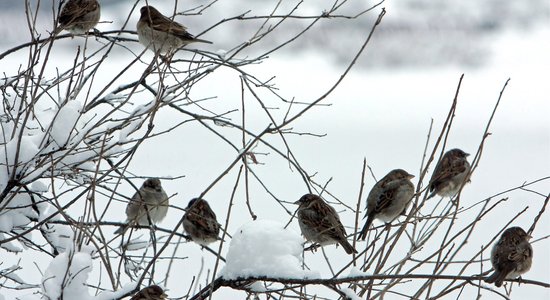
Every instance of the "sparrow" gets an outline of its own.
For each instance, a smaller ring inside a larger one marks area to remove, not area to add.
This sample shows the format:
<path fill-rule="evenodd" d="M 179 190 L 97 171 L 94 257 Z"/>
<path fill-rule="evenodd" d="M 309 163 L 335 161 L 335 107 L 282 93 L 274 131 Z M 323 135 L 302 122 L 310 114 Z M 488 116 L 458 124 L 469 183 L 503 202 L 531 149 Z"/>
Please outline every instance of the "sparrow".
<path fill-rule="evenodd" d="M 63 30 L 66 30 L 75 35 L 85 33 L 94 28 L 100 20 L 100 3 L 96 0 L 68 0 L 66 4 L 63 7 L 58 18 L 58 25 L 53 34 L 57 34 Z"/>
<path fill-rule="evenodd" d="M 297 212 L 299 225 L 303 236 L 309 241 L 320 244 L 322 246 L 337 243 L 341 245 L 348 254 L 358 253 L 347 240 L 347 235 L 343 226 L 335 209 L 324 201 L 321 197 L 311 194 L 306 194 L 294 203 L 299 205 Z"/>
<path fill-rule="evenodd" d="M 158 300 L 167 299 L 168 296 L 164 293 L 163 289 L 156 285 L 152 285 L 147 287 L 146 287 L 141 290 L 130 299 L 131 300 Z"/>
<path fill-rule="evenodd" d="M 149 219 L 153 225 L 160 222 L 166 216 L 169 203 L 168 196 L 162 187 L 159 178 L 150 178 L 145 180 L 139 190 L 133 195 L 128 204 L 126 210 L 127 219 L 126 224 L 115 231 L 115 235 L 121 233 L 127 229 L 130 225 L 140 225 L 145 226 L 150 225 Z"/>
<path fill-rule="evenodd" d="M 494 283 L 498 287 L 502 286 L 504 279 L 513 279 L 527 272 L 531 267 L 533 255 L 533 249 L 529 242 L 531 238 L 521 227 L 512 227 L 505 230 L 498 241 L 493 247 L 491 253 L 491 262 L 495 272 L 484 281 L 488 283 Z"/>
<path fill-rule="evenodd" d="M 190 200 L 183 218 L 183 228 L 190 236 L 193 241 L 200 245 L 205 246 L 218 240 L 218 236 L 220 231 L 220 225 L 217 221 L 215 213 L 214 213 L 205 199 L 195 198 Z"/>
<path fill-rule="evenodd" d="M 157 9 L 152 6 L 143 6 L 140 10 L 141 15 L 137 25 L 137 30 L 139 42 L 156 53 L 165 54 L 174 52 L 179 48 L 193 42 L 199 42 L 212 44 L 212 42 L 196 38 L 191 34 L 187 32 L 187 28 L 180 24 L 161 14 Z"/>
<path fill-rule="evenodd" d="M 374 219 L 378 219 L 388 223 L 404 212 L 410 201 L 414 195 L 414 186 L 410 179 L 414 178 L 414 176 L 401 169 L 396 169 L 391 171 L 374 185 L 367 198 L 367 211 L 365 217 L 367 220 L 360 233 L 358 239 L 365 240 L 368 230 Z"/>
<path fill-rule="evenodd" d="M 466 157 L 470 155 L 459 149 L 453 149 L 446 152 L 436 166 L 429 183 L 429 190 L 431 193 L 427 199 L 434 197 L 436 194 L 442 197 L 453 197 L 459 190 L 464 182 L 468 180 L 467 176 L 469 175 L 470 169 L 470 165 Z"/>

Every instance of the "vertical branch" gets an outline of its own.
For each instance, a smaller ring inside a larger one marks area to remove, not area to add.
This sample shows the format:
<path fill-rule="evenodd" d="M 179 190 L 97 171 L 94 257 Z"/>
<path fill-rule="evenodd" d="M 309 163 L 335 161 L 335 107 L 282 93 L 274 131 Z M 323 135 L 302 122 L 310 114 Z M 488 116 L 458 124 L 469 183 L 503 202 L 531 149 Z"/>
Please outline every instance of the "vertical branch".
<path fill-rule="evenodd" d="M 239 184 L 239 182 L 243 168 L 242 164 L 238 172 L 236 181 L 232 191 L 231 196 L 228 207 L 226 217 L 226 221 L 224 227 L 226 230 L 223 231 L 222 237 L 218 251 L 218 257 L 216 260 L 214 268 L 212 275 L 212 282 L 209 291 L 209 295 L 201 295 L 201 299 L 208 297 L 208 299 L 212 299 L 213 294 L 215 286 L 217 271 L 218 270 L 221 253 L 223 247 L 224 241 L 227 236 L 227 231 L 229 223 L 231 216 L 234 197 Z"/>
<path fill-rule="evenodd" d="M 250 153 L 245 153 L 242 156 L 242 162 L 244 167 L 245 193 L 246 205 L 251 216 L 254 221 L 257 217 L 252 210 L 250 202 L 249 191 L 248 167 L 247 155 L 253 155 Z M 245 95 L 244 86 L 243 82 L 244 80 L 242 76 L 240 76 L 241 90 L 241 105 L 242 115 L 241 113 L 242 121 L 242 138 L 241 143 L 242 149 L 246 149 L 246 126 Z"/>
<path fill-rule="evenodd" d="M 366 163 L 366 158 L 364 158 L 363 163 L 362 171 L 361 174 L 360 185 L 357 203 L 356 208 L 354 224 L 354 231 L 352 245 L 355 249 L 356 247 L 357 237 L 356 233 L 360 230 L 359 223 L 359 216 L 361 209 L 362 208 L 360 208 L 363 196 L 363 191 L 365 183 Z M 356 266 L 356 255 L 357 254 L 353 253 L 353 265 Z"/>

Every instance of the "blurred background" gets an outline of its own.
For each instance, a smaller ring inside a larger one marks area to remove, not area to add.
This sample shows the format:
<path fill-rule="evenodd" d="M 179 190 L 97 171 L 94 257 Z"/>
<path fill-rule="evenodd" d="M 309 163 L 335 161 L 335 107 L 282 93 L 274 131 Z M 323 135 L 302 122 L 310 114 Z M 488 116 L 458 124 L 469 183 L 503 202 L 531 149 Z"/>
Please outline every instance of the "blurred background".
<path fill-rule="evenodd" d="M 474 0 L 431 1 L 427 0 L 384 1 L 380 7 L 385 7 L 388 13 L 369 48 L 369 59 L 362 60 L 358 67 L 395 68 L 434 68 L 452 65 L 464 68 L 477 68 L 486 66 L 493 61 L 495 52 L 503 49 L 494 49 L 495 42 L 504 32 L 528 33 L 548 25 L 550 16 L 550 2 L 546 0 L 515 1 L 499 0 L 478 1 Z M 291 53 L 301 53 L 320 52 L 329 60 L 335 63 L 346 62 L 349 55 L 348 49 L 357 46 L 357 41 L 362 40 L 377 14 L 370 13 L 354 22 L 324 20 L 304 37 L 284 49 Z M 218 1 L 204 12 L 202 16 L 193 16 L 181 18 L 194 34 L 219 20 L 251 10 L 249 16 L 270 13 L 275 2 L 270 1 L 240 0 L 236 1 Z M 28 29 L 23 14 L 25 1 L 0 1 L 0 43 L 2 49 L 27 41 Z M 125 19 L 129 9 L 136 1 L 102 0 L 104 23 L 98 26 L 98 30 L 119 29 Z M 235 38 L 248 36 L 258 28 L 247 22 L 229 22 L 223 26 L 223 32 L 216 30 L 213 39 L 219 47 L 226 48 L 234 44 Z M 208 1 L 189 0 L 185 1 L 153 0 L 149 4 L 164 8 L 163 12 L 168 15 L 177 3 L 178 13 L 205 5 Z M 277 30 L 265 41 L 266 47 L 275 45 L 293 32 L 304 28 L 304 21 L 290 20 L 283 29 Z M 52 2 L 58 5 L 59 1 L 42 0 L 37 19 L 38 28 L 50 29 L 52 25 Z M 303 3 L 297 12 L 314 15 L 327 8 L 327 0 L 308 0 Z M 348 12 L 352 15 L 374 5 L 378 1 L 349 1 L 340 12 Z M 282 1 L 281 9 L 295 6 L 297 1 Z M 33 8 L 38 0 L 29 0 Z M 128 29 L 135 30 L 133 22 Z M 345 26 L 346 36 L 341 36 Z"/>
<path fill-rule="evenodd" d="M 441 1 L 419 0 L 386 1 L 353 21 L 341 19 L 323 19 L 299 39 L 271 55 L 260 64 L 246 67 L 248 71 L 265 80 L 275 76 L 273 82 L 284 97 L 303 102 L 313 101 L 333 85 L 350 62 L 368 34 L 382 7 L 388 10 L 366 50 L 346 78 L 323 103 L 331 105 L 315 107 L 291 126 L 295 131 L 326 135 L 322 138 L 311 136 L 288 136 L 290 146 L 301 165 L 321 183 L 331 181 L 327 189 L 352 208 L 357 200 L 362 162 L 365 157 L 378 179 L 394 168 L 401 168 L 418 175 L 430 122 L 434 121 L 434 132 L 438 133 L 450 106 L 461 74 L 465 74 L 460 93 L 455 122 L 448 143 L 449 148 L 457 147 L 474 154 L 480 142 L 486 124 L 504 83 L 511 78 L 485 144 L 482 160 L 471 182 L 462 193 L 462 203 L 467 206 L 524 183 L 550 176 L 550 1 L 464 0 Z M 191 124 L 143 143 L 127 171 L 144 176 L 186 176 L 163 184 L 169 194 L 178 193 L 172 203 L 184 207 L 189 199 L 201 193 L 235 157 L 235 151 L 199 125 Z M 266 15 L 272 12 L 277 1 L 235 0 L 218 1 L 200 14 L 195 14 L 206 1 L 159 1 L 148 1 L 168 16 L 175 10 L 186 15 L 176 16 L 176 20 L 186 25 L 191 33 L 212 41 L 214 45 L 195 45 L 191 46 L 216 53 L 228 50 L 246 41 L 258 30 L 263 20 L 230 21 L 211 30 L 206 30 L 221 20 L 248 12 L 246 16 Z M 501 197 L 510 197 L 505 205 L 486 216 L 485 225 L 478 228 L 465 251 L 465 256 L 474 253 L 512 217 L 527 205 L 531 208 L 514 223 L 527 229 L 537 214 L 544 199 L 526 191 L 517 190 Z M 268 149 L 260 147 L 255 150 L 269 155 L 258 155 L 260 163 L 252 168 L 278 198 L 292 203 L 307 191 L 297 172 L 290 170 L 287 163 Z M 194 87 L 192 94 L 198 98 L 218 97 L 207 103 L 218 112 L 240 108 L 240 80 L 231 70 L 219 69 Z M 29 36 L 23 1 L 0 1 L 0 53 L 28 41 Z M 212 257 L 189 242 L 179 250 L 189 259 L 178 261 L 182 273 L 168 283 L 173 297 L 182 296 L 190 288 L 187 284 L 203 265 L 195 257 L 199 256 L 207 258 L 204 268 L 212 268 Z M 102 23 L 96 29 L 103 31 L 120 29 L 132 8 L 127 30 L 134 30 L 139 14 L 138 10 L 146 1 L 102 1 Z M 545 238 L 533 245 L 535 256 L 533 269 L 523 277 L 550 283 L 550 244 L 547 238 L 550 221 L 547 213 L 533 234 L 535 239 Z M 288 222 L 290 216 L 256 183 L 251 183 L 251 205 L 258 218 Z M 287 40 L 310 24 L 310 20 L 291 19 L 241 56 L 263 53 Z M 236 176 L 235 169 L 206 196 L 223 225 L 229 196 Z M 137 43 L 128 43 L 128 49 L 114 48 L 109 67 L 118 71 L 134 57 L 127 51 L 140 52 L 143 48 Z M 76 45 L 82 44 L 82 39 L 74 38 L 55 42 L 60 52 L 57 65 L 70 65 Z M 44 37 L 53 25 L 51 1 L 42 0 L 36 23 Z M 243 199 L 243 192 L 240 188 L 234 210 L 237 214 L 227 230 L 232 232 L 251 219 Z M 514 299 L 549 299 L 548 289 L 527 286 L 514 287 Z M 324 0 L 306 0 L 294 14 L 314 16 L 330 7 L 332 2 Z M 248 111 L 248 129 L 258 133 L 269 124 L 264 113 L 251 104 Z M 374 1 L 349 1 L 339 12 L 352 15 L 374 6 Z M 331 276 L 320 253 L 306 253 L 306 261 L 324 276 Z M 12 68 L 11 73 L 28 59 L 24 50 L 0 62 L 0 69 Z M 169 128 L 181 115 L 160 111 L 155 130 Z M 348 259 L 340 248 L 326 247 L 327 254 L 334 259 L 335 268 L 345 265 Z M 349 232 L 355 213 L 338 205 L 340 215 Z M 108 220 L 121 221 L 124 203 L 107 214 Z M 550 182 L 546 180 L 529 187 L 543 194 L 550 192 Z M 180 212 L 171 212 L 161 226 L 168 227 L 179 222 Z M 276 110 L 279 122 L 286 112 L 286 105 L 266 97 L 266 101 L 283 109 Z M 281 13 L 290 11 L 298 1 L 282 1 L 277 11 Z M 213 299 L 224 299 L 241 294 L 224 288 Z M 36 283 L 40 281 L 40 274 L 27 274 L 24 279 Z M 239 146 L 240 134 L 228 132 L 228 137 Z M 365 193 L 373 186 L 375 180 L 370 177 L 366 180 Z M 239 123 L 240 112 L 227 116 Z M 281 146 L 278 137 L 267 137 L 276 145 Z M 131 186 L 124 186 L 120 192 L 132 193 Z M 290 228 L 300 232 L 295 220 Z M 465 214 L 459 222 L 471 222 Z M 147 53 L 144 60 L 152 59 L 152 53 Z M 474 295 L 465 293 L 465 299 L 472 299 Z M 190 57 L 189 53 L 181 51 L 183 57 Z"/>

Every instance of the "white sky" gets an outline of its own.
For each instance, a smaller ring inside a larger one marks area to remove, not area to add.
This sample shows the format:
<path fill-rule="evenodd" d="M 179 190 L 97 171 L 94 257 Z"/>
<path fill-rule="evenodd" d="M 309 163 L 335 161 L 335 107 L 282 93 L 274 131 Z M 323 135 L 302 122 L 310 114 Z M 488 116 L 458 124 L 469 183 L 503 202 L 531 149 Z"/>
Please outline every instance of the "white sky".
<path fill-rule="evenodd" d="M 538 28 L 529 33 L 514 31 L 503 32 L 494 40 L 492 62 L 480 69 L 462 68 L 458 66 L 441 68 L 362 71 L 353 71 L 325 102 L 332 106 L 314 108 L 292 125 L 295 131 L 328 134 L 324 138 L 306 137 L 290 137 L 289 142 L 301 165 L 322 184 L 330 179 L 329 191 L 354 208 L 357 198 L 362 161 L 365 157 L 378 179 L 393 168 L 402 168 L 414 174 L 418 172 L 430 118 L 434 119 L 436 132 L 444 120 L 461 74 L 465 72 L 454 127 L 448 147 L 459 147 L 472 154 L 476 150 L 491 110 L 506 79 L 511 78 L 487 140 L 481 164 L 462 194 L 462 205 L 472 204 L 496 193 L 548 175 L 550 168 L 549 78 L 550 74 L 550 26 Z M 201 126 L 189 125 L 145 143 L 139 150 L 129 170 L 143 176 L 169 176 L 186 175 L 181 179 L 162 183 L 168 194 L 179 193 L 171 200 L 171 204 L 183 207 L 209 185 L 237 154 Z M 344 67 L 329 64 L 323 55 L 313 53 L 290 57 L 286 54 L 273 55 L 265 63 L 246 69 L 265 79 L 277 75 L 275 82 L 285 97 L 295 96 L 298 101 L 311 101 L 323 93 L 339 76 Z M 528 228 L 544 199 L 527 192 L 512 192 L 506 205 L 487 216 L 484 223 L 487 227 L 478 229 L 464 252 L 471 253 L 486 244 L 484 237 L 493 235 L 517 212 L 527 205 L 531 208 L 513 224 Z M 257 147 L 259 152 L 271 152 L 268 157 L 257 156 L 264 165 L 255 166 L 254 170 L 281 199 L 293 202 L 307 191 L 298 174 L 288 169 L 288 165 L 274 153 L 262 147 Z M 177 261 L 167 285 L 171 297 L 183 296 L 204 262 L 204 269 L 212 269 L 215 257 L 191 243 L 184 243 L 177 250 L 189 259 Z M 240 88 L 238 78 L 233 72 L 220 70 L 196 85 L 193 96 L 219 96 L 217 100 L 208 103 L 217 112 L 240 107 Z M 253 210 L 261 218 L 286 223 L 290 217 L 256 183 L 252 183 L 250 192 Z M 532 270 L 523 277 L 550 283 L 550 242 L 546 239 L 533 244 L 535 259 Z M 228 200 L 237 173 L 233 171 L 206 196 L 217 215 L 220 223 L 224 224 Z M 4 266 L 15 264 L 20 257 L 27 269 L 17 275 L 33 283 L 39 283 L 41 277 L 32 264 L 35 260 L 43 272 L 50 261 L 23 255 L 10 255 Z M 234 209 L 235 215 L 229 225 L 228 232 L 232 233 L 242 225 L 251 221 L 244 203 L 244 191 L 239 188 Z M 550 296 L 549 291 L 539 287 L 515 285 L 513 297 L 519 299 L 544 299 Z M 330 272 L 320 252 L 305 254 L 305 263 L 325 277 L 330 277 Z M 249 129 L 257 132 L 269 125 L 259 109 L 253 108 L 247 115 Z M 328 245 L 325 249 L 337 270 L 348 262 L 348 257 L 341 248 Z M 169 126 L 182 117 L 166 110 L 159 113 L 156 131 Z M 532 236 L 536 239 L 548 236 L 549 219 L 547 213 Z M 117 204 L 107 216 L 108 220 L 123 221 L 124 204 Z M 352 226 L 354 214 L 340 205 L 338 210 L 345 225 Z M 118 56 L 122 59 L 112 61 L 109 68 L 118 72 L 132 57 Z M 161 225 L 167 227 L 176 224 L 182 213 L 172 211 Z M 227 299 L 237 293 L 225 287 L 216 293 L 214 299 Z M 546 195 L 550 189 L 548 180 L 530 187 Z M 23 292 L 7 290 L 0 292 L 7 300 Z M 375 182 L 368 176 L 365 188 L 367 193 Z M 289 229 L 299 233 L 298 224 L 294 220 Z M 322 294 L 334 297 L 334 292 L 319 288 Z M 230 115 L 237 123 L 240 119 L 240 112 Z M 91 277 L 97 276 L 100 267 L 95 265 Z M 230 138 L 238 144 L 239 136 L 230 133 Z M 123 186 L 120 191 L 132 193 L 130 186 Z M 247 97 L 250 108 L 255 106 L 253 98 Z M 78 45 L 80 38 L 65 43 Z M 59 64 L 71 64 L 70 60 L 61 59 Z M 284 115 L 284 110 L 275 112 L 279 118 Z M 206 282 L 204 270 L 199 283 Z M 367 243 L 358 243 L 358 249 L 363 249 Z M 280 143 L 277 137 L 269 137 L 275 143 Z M 369 59 L 368 51 L 362 59 Z M 472 288 L 465 293 L 477 292 Z M 9 66 L 0 62 L 3 69 Z M 384 299 L 400 299 L 389 296 Z"/>

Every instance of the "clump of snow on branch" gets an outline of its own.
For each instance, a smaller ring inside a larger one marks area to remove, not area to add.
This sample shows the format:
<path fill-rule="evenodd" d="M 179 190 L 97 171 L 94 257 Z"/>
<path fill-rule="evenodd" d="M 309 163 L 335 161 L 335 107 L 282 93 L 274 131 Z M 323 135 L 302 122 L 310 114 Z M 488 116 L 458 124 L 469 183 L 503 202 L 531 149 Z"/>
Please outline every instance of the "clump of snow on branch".
<path fill-rule="evenodd" d="M 67 251 L 54 258 L 50 263 L 44 274 L 42 281 L 42 292 L 46 299 L 78 299 L 82 300 L 91 299 L 86 282 L 92 269 L 92 260 L 90 254 L 85 252 L 79 252 Z"/>
<path fill-rule="evenodd" d="M 343 274 L 340 276 L 338 277 L 342 278 L 351 277 L 357 277 L 370 276 L 373 274 L 371 273 L 362 271 L 356 267 L 352 267 L 347 275 Z"/>
<path fill-rule="evenodd" d="M 154 101 L 136 108 L 133 122 L 122 121 L 98 118 L 97 112 L 85 110 L 83 103 L 77 100 L 62 101 L 53 106 L 37 101 L 31 110 L 23 101 L 21 95 L 25 93 L 24 85 L 15 87 L 7 86 L 2 86 L 5 105 L 0 117 L 4 121 L 0 130 L 0 144 L 4 144 L 4 151 L 0 152 L 0 163 L 7 167 L 0 169 L 0 190 L 4 190 L 10 180 L 25 184 L 30 183 L 40 178 L 55 176 L 69 177 L 81 183 L 87 182 L 86 178 L 96 170 L 93 161 L 99 157 L 104 157 L 118 154 L 124 151 L 123 144 L 129 142 L 128 136 L 138 129 L 146 116 L 146 112 L 154 107 Z M 31 115 L 23 126 L 17 122 L 17 116 L 26 111 Z M 122 134 L 118 130 L 125 130 Z"/>
<path fill-rule="evenodd" d="M 343 288 L 339 290 L 344 293 L 347 297 L 348 300 L 362 300 L 352 289 L 348 288 Z"/>
<path fill-rule="evenodd" d="M 137 282 L 133 282 L 126 284 L 121 288 L 115 291 L 104 291 L 99 294 L 92 299 L 96 300 L 106 300 L 119 299 L 121 298 L 135 289 L 137 285 Z"/>
<path fill-rule="evenodd" d="M 70 226 L 61 224 L 49 223 L 44 223 L 41 227 L 41 231 L 44 237 L 48 240 L 49 244 L 53 247 L 59 252 L 65 252 L 73 249 L 74 241 L 74 233 Z M 50 220 L 53 221 L 63 220 L 62 216 L 59 213 L 53 216 L 51 215 L 59 211 L 59 208 L 53 206 L 48 204 L 41 205 L 39 222 L 43 221 L 47 217 L 51 217 Z"/>
<path fill-rule="evenodd" d="M 31 219 L 37 219 L 37 212 L 33 211 L 31 198 L 28 194 L 24 194 L 15 194 L 9 203 L 7 203 L 6 207 L 0 210 L 0 241 L 10 237 L 4 233 L 11 232 L 17 234 L 19 234 L 26 230 L 26 226 L 31 222 Z M 20 252 L 24 250 L 24 246 L 16 240 L 12 240 L 12 241 L 0 243 L 0 247 L 11 252 Z M 32 241 L 32 237 L 31 233 L 27 233 L 25 237 Z"/>
<path fill-rule="evenodd" d="M 31 220 L 39 218 L 41 214 L 42 208 L 49 205 L 39 201 L 34 200 L 29 193 L 17 193 L 15 194 L 7 194 L 12 199 L 0 211 L 0 240 L 4 240 L 10 236 L 5 233 L 20 234 L 27 229 L 27 225 L 31 222 Z M 17 240 L 0 242 L 0 247 L 11 252 L 22 252 L 25 248 L 24 244 Z M 36 199 L 41 193 L 46 191 L 47 187 L 40 181 L 37 181 L 30 185 L 29 191 L 35 194 Z M 23 241 L 28 240 L 32 240 L 32 232 L 30 232 L 26 234 L 25 233 Z"/>
<path fill-rule="evenodd" d="M 301 256 L 303 249 L 304 240 L 300 235 L 293 231 L 284 228 L 283 224 L 277 222 L 265 220 L 257 220 L 241 226 L 233 236 L 226 258 L 226 264 L 221 273 L 224 279 L 230 280 L 240 278 L 265 276 L 279 278 L 315 278 L 319 277 L 318 272 L 303 270 Z"/>
<path fill-rule="evenodd" d="M 77 124 L 77 122 L 81 116 L 82 107 L 82 103 L 78 101 L 72 101 L 68 102 L 62 107 L 58 111 L 54 121 L 52 121 L 51 130 L 50 135 L 52 139 L 52 150 L 56 150 L 60 147 L 67 145 L 70 141 L 71 134 Z"/>

